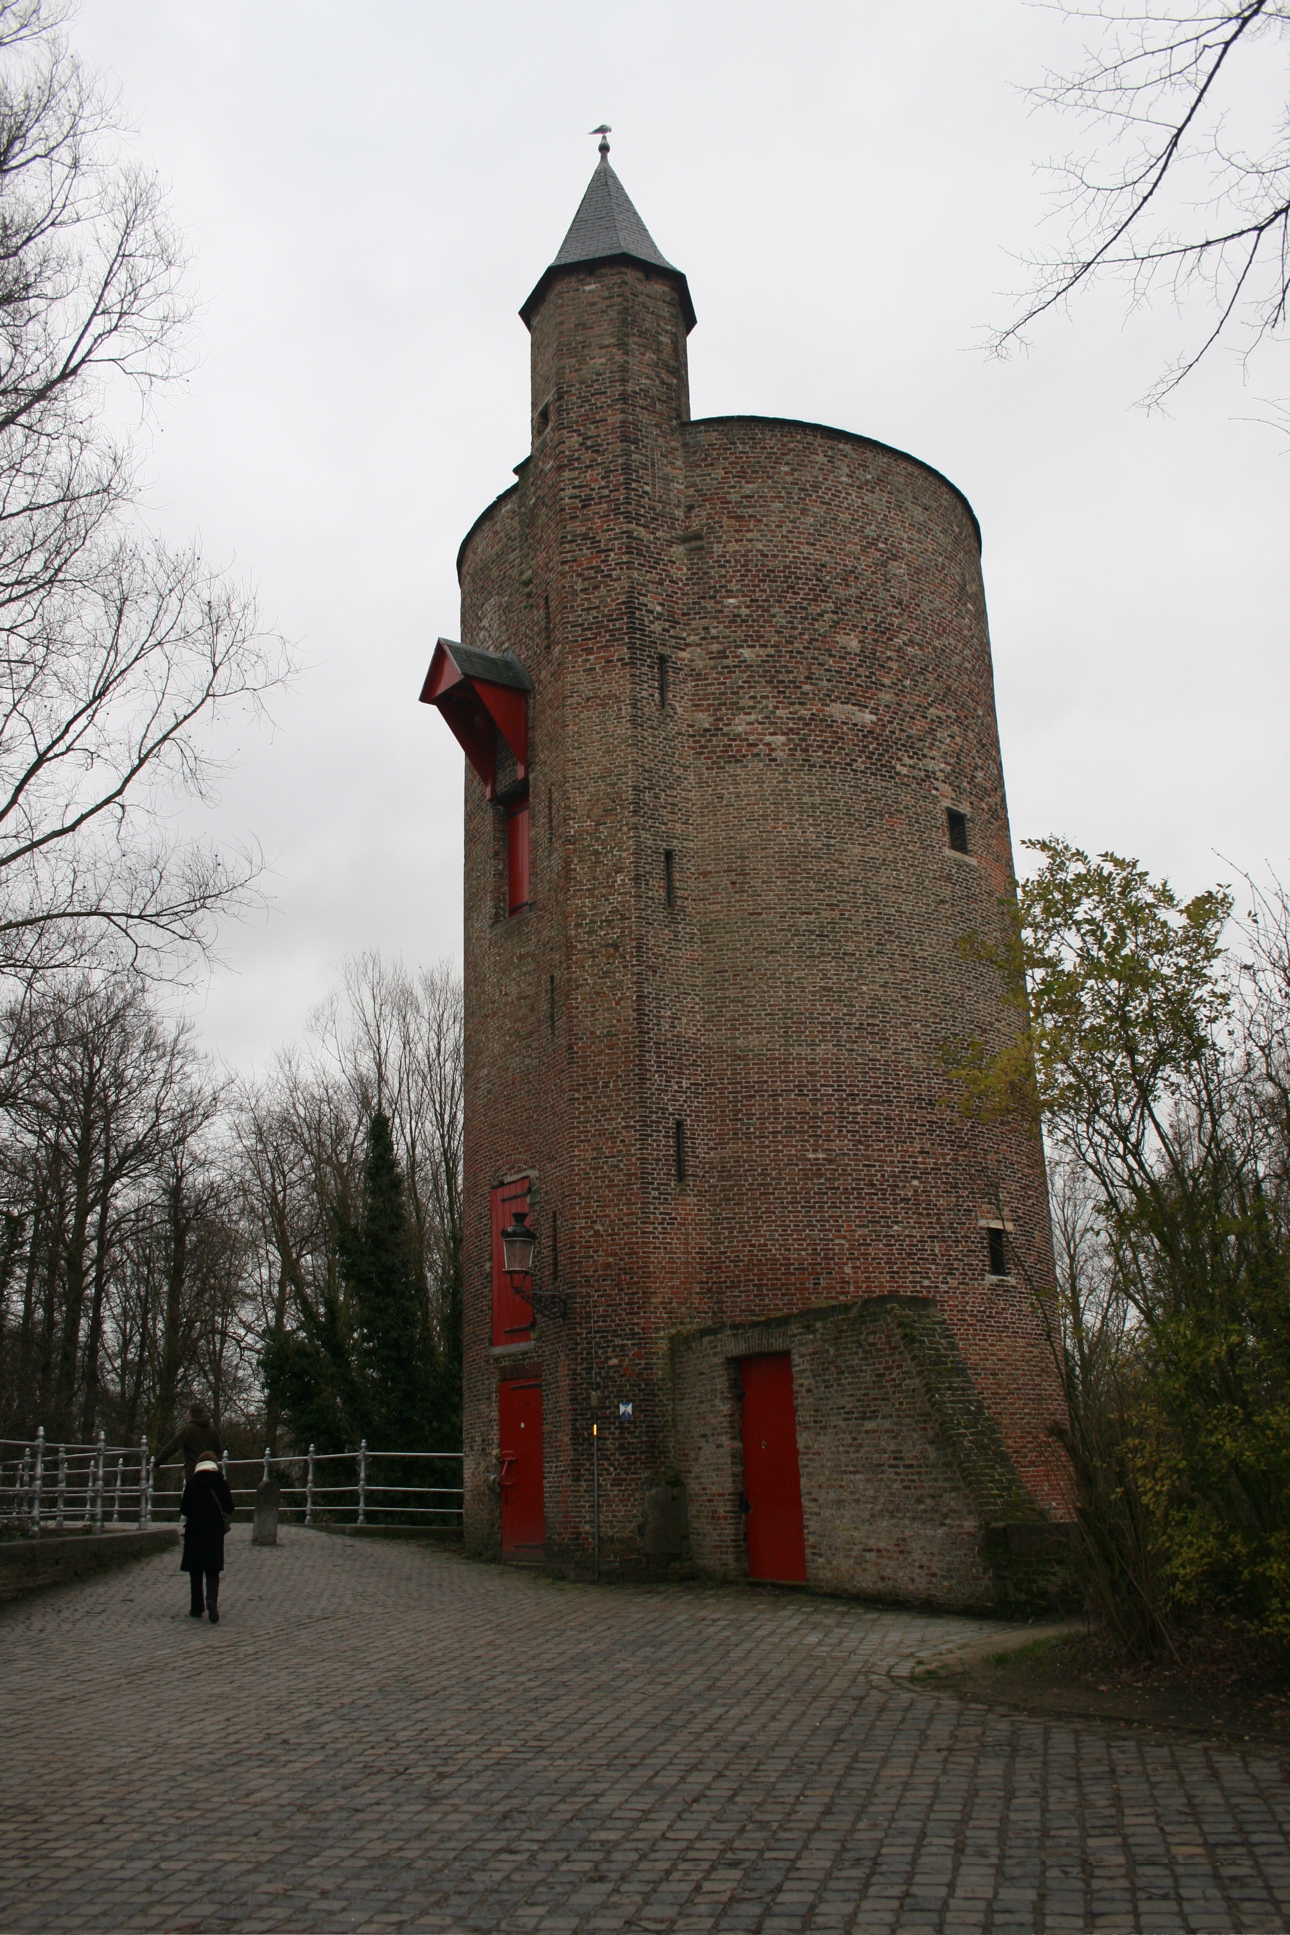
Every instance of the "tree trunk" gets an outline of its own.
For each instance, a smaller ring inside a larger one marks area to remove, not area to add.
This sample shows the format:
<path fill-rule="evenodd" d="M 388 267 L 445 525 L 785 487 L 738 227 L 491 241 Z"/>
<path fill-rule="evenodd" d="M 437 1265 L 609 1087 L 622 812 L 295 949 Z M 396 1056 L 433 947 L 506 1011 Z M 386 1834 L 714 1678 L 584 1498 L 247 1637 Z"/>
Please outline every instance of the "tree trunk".
<path fill-rule="evenodd" d="M 159 1376 L 153 1419 L 153 1435 L 158 1443 L 172 1436 L 175 1428 L 178 1388 L 182 1365 L 183 1300 L 187 1282 L 188 1244 L 191 1222 L 186 1203 L 183 1176 L 177 1174 L 172 1180 L 167 1193 L 168 1209 L 168 1246 Z"/>
<path fill-rule="evenodd" d="M 15 1409 L 9 1428 L 23 1438 L 31 1435 L 25 1410 L 29 1394 L 36 1386 L 36 1294 L 42 1244 L 44 1239 L 45 1212 L 43 1188 L 38 1182 L 32 1196 L 30 1232 L 24 1275 L 23 1300 L 18 1341 L 18 1359 L 14 1398 Z"/>
<path fill-rule="evenodd" d="M 91 1182 L 94 1160 L 93 1092 L 83 1102 L 78 1131 L 72 1220 L 64 1248 L 65 1296 L 52 1427 L 57 1437 L 66 1437 L 72 1429 L 86 1288 L 86 1259 L 89 1225 L 94 1206 Z"/>
<path fill-rule="evenodd" d="M 99 1364 L 101 1351 L 107 1263 L 107 1241 L 111 1195 L 105 1182 L 97 1223 L 95 1257 L 90 1315 L 84 1362 L 84 1393 L 81 1422 L 81 1442 L 91 1442 L 97 1421 L 99 1394 Z"/>
<path fill-rule="evenodd" d="M 134 1373 L 128 1394 L 122 1393 L 126 1397 L 125 1414 L 125 1443 L 134 1444 L 139 1436 L 146 1372 L 152 1354 L 148 1346 L 148 1335 L 153 1313 L 150 1289 L 145 1289 L 140 1305 L 139 1320 L 139 1339 L 133 1367 Z"/>

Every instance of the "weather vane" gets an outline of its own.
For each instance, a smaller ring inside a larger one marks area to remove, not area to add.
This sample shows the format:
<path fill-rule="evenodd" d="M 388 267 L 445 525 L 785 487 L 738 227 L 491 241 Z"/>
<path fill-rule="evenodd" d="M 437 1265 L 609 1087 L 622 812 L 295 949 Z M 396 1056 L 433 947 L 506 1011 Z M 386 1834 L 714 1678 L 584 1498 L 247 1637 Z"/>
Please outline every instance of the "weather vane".
<path fill-rule="evenodd" d="M 610 145 L 607 138 L 612 129 L 608 124 L 603 124 L 588 132 L 601 136 L 598 146 L 598 151 L 602 159 L 607 160 L 610 149 Z"/>

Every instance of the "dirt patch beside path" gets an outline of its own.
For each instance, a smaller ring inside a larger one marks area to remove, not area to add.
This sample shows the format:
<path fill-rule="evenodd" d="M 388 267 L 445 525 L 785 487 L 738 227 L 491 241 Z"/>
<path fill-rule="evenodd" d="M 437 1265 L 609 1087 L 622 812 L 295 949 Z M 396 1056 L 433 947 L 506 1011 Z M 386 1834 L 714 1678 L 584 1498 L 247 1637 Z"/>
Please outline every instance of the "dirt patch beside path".
<path fill-rule="evenodd" d="M 1188 1732 L 1240 1742 L 1272 1742 L 1290 1747 L 1290 1680 L 1241 1636 L 1228 1632 L 1200 1635 L 1175 1658 L 1144 1666 L 1125 1663 L 1102 1634 L 1069 1631 L 986 1657 L 960 1658 L 915 1672 L 910 1679 L 962 1699 L 1016 1709 L 1038 1717 L 1058 1716 Z"/>

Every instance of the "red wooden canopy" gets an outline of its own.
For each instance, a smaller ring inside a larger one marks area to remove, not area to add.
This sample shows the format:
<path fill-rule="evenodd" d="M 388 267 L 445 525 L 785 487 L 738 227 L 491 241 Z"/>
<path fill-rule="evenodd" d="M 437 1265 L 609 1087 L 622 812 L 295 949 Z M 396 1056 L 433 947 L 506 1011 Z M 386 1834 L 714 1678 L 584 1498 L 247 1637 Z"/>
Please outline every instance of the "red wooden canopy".
<path fill-rule="evenodd" d="M 483 652 L 440 638 L 420 695 L 420 701 L 437 707 L 484 784 L 487 798 L 494 798 L 496 769 L 496 734 L 500 733 L 516 759 L 516 779 L 527 778 L 528 748 L 528 696 L 533 683 L 518 661 L 509 655 Z"/>

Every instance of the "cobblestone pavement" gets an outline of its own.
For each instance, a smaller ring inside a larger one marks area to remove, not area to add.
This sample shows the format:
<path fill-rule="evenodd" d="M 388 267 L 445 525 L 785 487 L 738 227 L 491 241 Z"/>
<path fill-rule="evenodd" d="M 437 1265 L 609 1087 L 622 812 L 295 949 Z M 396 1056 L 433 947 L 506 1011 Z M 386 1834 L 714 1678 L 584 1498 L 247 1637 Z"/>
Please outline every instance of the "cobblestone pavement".
<path fill-rule="evenodd" d="M 0 1612 L 0 1930 L 15 1931 L 532 1931 L 868 1931 L 1281 1930 L 1290 1927 L 1290 1781 L 1276 1754 L 1084 1724 L 1040 1722 L 960 1703 L 889 1676 L 903 1662 L 952 1650 L 990 1631 L 982 1624 L 739 1589 L 573 1587 L 470 1563 L 423 1547 L 366 1544 L 295 1530 L 275 1549 L 253 1549 L 242 1529 L 232 1535 L 220 1627 L 190 1620 L 175 1552 Z"/>

